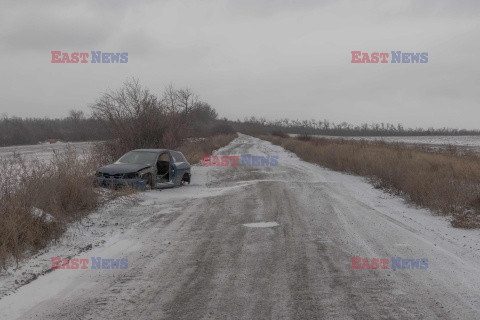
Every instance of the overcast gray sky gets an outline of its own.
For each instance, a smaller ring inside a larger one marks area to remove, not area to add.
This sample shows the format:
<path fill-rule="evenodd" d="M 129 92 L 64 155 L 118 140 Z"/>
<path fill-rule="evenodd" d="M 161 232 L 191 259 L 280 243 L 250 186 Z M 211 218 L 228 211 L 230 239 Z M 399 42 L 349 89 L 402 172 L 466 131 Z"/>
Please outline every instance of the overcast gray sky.
<path fill-rule="evenodd" d="M 180 87 L 189 87 L 218 110 L 220 115 L 233 119 L 254 116 L 270 119 L 282 118 L 301 119 L 328 119 L 335 122 L 346 121 L 355 124 L 377 122 L 403 123 L 407 127 L 455 127 L 480 129 L 480 88 L 480 1 L 384 1 L 243 0 L 177 1 L 0 1 L 0 113 L 25 117 L 63 117 L 71 109 L 86 110 L 104 90 L 118 88 L 127 77 L 134 76 L 158 95 L 170 83 Z M 429 61 L 425 64 L 351 64 L 351 53 L 354 49 L 369 52 L 428 52 Z M 129 61 L 125 64 L 51 64 L 51 50 L 66 52 L 128 52 Z"/>

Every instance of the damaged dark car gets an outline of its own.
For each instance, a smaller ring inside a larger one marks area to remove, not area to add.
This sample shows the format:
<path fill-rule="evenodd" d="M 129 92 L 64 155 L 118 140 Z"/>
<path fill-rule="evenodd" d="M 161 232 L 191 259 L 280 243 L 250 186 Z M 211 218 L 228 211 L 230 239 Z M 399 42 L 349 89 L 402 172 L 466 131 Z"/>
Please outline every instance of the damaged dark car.
<path fill-rule="evenodd" d="M 94 180 L 97 185 L 106 186 L 131 186 L 139 190 L 166 188 L 171 187 L 180 186 L 191 181 L 191 167 L 183 154 L 178 151 L 163 149 L 137 149 L 127 153 L 114 163 L 100 168 L 96 171 Z"/>

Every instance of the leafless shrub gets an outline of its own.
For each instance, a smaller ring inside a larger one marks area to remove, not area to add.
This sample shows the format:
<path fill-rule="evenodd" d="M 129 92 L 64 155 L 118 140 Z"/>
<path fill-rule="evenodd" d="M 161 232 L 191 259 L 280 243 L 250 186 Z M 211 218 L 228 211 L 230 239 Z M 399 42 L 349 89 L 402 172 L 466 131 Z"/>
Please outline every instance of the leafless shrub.
<path fill-rule="evenodd" d="M 105 92 L 91 107 L 94 117 L 103 121 L 110 130 L 114 139 L 106 143 L 97 144 L 95 152 L 99 153 L 99 157 L 108 158 L 117 158 L 128 150 L 139 148 L 166 148 L 173 149 L 179 146 L 186 137 L 194 135 L 192 131 L 198 131 L 203 126 L 212 128 L 213 133 L 230 133 L 234 131 L 229 127 L 218 125 L 211 126 L 217 115 L 216 110 L 206 103 L 201 101 L 190 89 L 176 89 L 171 85 L 165 88 L 162 98 L 159 99 L 147 89 L 140 85 L 139 80 L 131 79 L 125 82 L 122 88 Z"/>
<path fill-rule="evenodd" d="M 271 134 L 271 135 L 283 138 L 285 138 L 290 137 L 287 134 L 282 131 L 276 130 L 278 131 L 273 131 Z"/>
<path fill-rule="evenodd" d="M 71 148 L 67 148 L 64 152 L 58 153 L 48 162 L 33 159 L 28 161 L 19 155 L 9 158 L 0 158 L 0 174 L 2 178 L 0 184 L 0 267 L 7 265 L 12 258 L 17 261 L 22 258 L 25 252 L 38 250 L 47 244 L 51 240 L 59 237 L 67 224 L 84 216 L 84 214 L 93 209 L 99 204 L 100 198 L 93 186 L 92 175 L 97 165 L 94 159 L 82 157 Z"/>
<path fill-rule="evenodd" d="M 93 112 L 94 117 L 103 121 L 111 131 L 116 140 L 127 149 L 138 148 L 143 148 L 163 146 L 165 144 L 175 144 L 183 138 L 181 129 L 184 125 L 185 120 L 176 113 L 168 112 L 156 97 L 147 89 L 141 86 L 138 80 L 132 79 L 125 82 L 122 88 L 118 90 L 105 92 L 91 107 Z"/>
<path fill-rule="evenodd" d="M 227 123 L 225 123 L 219 122 L 212 126 L 210 132 L 211 135 L 217 135 L 221 134 L 226 135 L 230 135 L 235 134 L 235 131 L 232 126 Z"/>
<path fill-rule="evenodd" d="M 472 214 L 465 213 L 461 214 L 454 214 L 452 219 L 451 222 L 452 226 L 459 228 L 472 229 L 476 228 L 480 228 L 480 216 L 475 214 Z"/>

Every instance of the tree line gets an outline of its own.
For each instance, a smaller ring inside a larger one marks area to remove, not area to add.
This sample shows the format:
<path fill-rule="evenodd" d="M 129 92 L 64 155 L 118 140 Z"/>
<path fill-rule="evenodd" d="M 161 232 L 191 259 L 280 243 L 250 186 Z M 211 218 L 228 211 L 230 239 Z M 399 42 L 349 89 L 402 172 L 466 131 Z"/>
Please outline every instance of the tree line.
<path fill-rule="evenodd" d="M 262 133 L 281 132 L 295 134 L 320 135 L 337 136 L 438 136 L 480 135 L 480 130 L 472 130 L 449 128 L 404 128 L 403 124 L 377 123 L 355 125 L 345 122 L 336 123 L 328 120 L 317 120 L 313 119 L 307 120 L 291 120 L 287 118 L 269 121 L 264 118 L 257 118 L 253 116 L 244 120 L 228 121 L 238 131 L 256 133 Z"/>
<path fill-rule="evenodd" d="M 136 78 L 126 80 L 121 88 L 104 92 L 90 107 L 91 113 L 87 115 L 83 111 L 71 110 L 67 117 L 58 119 L 40 118 L 24 118 L 3 116 L 0 120 L 0 146 L 34 144 L 51 140 L 58 140 L 71 142 L 82 141 L 108 140 L 115 139 L 122 142 L 125 147 L 174 147 L 188 137 L 205 137 L 213 134 L 238 132 L 251 133 L 265 133 L 280 132 L 296 134 L 343 136 L 418 136 L 441 135 L 480 135 L 480 130 L 463 130 L 447 128 L 404 128 L 401 124 L 377 123 L 355 125 L 345 122 L 334 123 L 328 120 L 291 120 L 286 118 L 275 120 L 253 117 L 237 120 L 219 119 L 217 111 L 189 88 L 176 88 L 171 85 L 165 87 L 161 94 L 157 95 L 141 85 Z"/>
<path fill-rule="evenodd" d="M 87 116 L 84 111 L 71 110 L 67 117 L 58 119 L 40 118 L 24 118 L 3 116 L 0 120 L 0 146 L 35 144 L 48 141 L 60 141 L 71 142 L 82 141 L 115 140 L 126 147 L 174 147 L 187 137 L 204 137 L 219 133 L 234 133 L 233 128 L 223 120 L 217 119 L 218 115 L 216 110 L 207 103 L 203 101 L 190 88 L 176 88 L 170 85 L 165 88 L 159 97 L 139 83 L 138 79 L 131 78 L 125 81 L 122 87 L 117 90 L 109 90 L 101 94 L 97 100 L 89 106 L 91 113 Z"/>

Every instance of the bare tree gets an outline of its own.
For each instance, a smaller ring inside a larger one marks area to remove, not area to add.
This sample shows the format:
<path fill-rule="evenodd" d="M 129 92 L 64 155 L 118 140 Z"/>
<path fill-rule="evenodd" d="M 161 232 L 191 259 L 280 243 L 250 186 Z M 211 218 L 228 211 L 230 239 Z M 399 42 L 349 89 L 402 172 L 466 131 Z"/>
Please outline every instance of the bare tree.
<path fill-rule="evenodd" d="M 104 93 L 91 107 L 94 116 L 99 119 L 103 120 L 108 126 L 116 138 L 120 139 L 128 148 L 133 147 L 159 147 L 164 145 L 164 137 L 167 131 L 173 124 L 178 125 L 173 119 L 173 115 L 167 116 L 163 107 L 159 100 L 147 89 L 141 86 L 138 80 L 133 78 L 126 81 L 121 89 L 114 91 L 110 90 Z M 182 139 L 180 135 L 175 134 L 175 139 Z M 168 139 L 170 145 L 172 139 Z"/>
<path fill-rule="evenodd" d="M 169 112 L 178 112 L 179 105 L 179 101 L 178 90 L 175 89 L 171 83 L 170 85 L 166 86 L 163 93 L 162 99 L 162 103 Z"/>
<path fill-rule="evenodd" d="M 180 106 L 186 116 L 187 116 L 194 106 L 199 100 L 198 96 L 192 92 L 189 88 L 185 88 L 183 89 L 179 89 L 177 92 L 179 106 Z"/>
<path fill-rule="evenodd" d="M 192 109 L 189 114 L 190 118 L 194 121 L 200 122 L 203 123 L 207 123 L 215 120 L 218 116 L 218 114 L 215 109 L 211 107 L 208 103 L 201 101 L 197 101 L 199 102 L 195 103 Z"/>
<path fill-rule="evenodd" d="M 69 119 L 75 122 L 76 123 L 80 122 L 81 120 L 85 119 L 85 115 L 83 111 L 79 110 L 73 110 L 73 109 L 69 111 L 67 119 Z"/>

